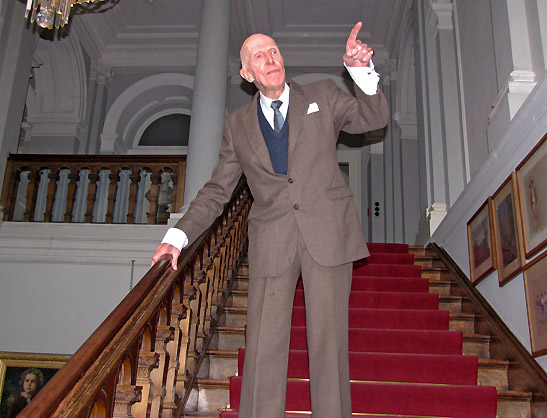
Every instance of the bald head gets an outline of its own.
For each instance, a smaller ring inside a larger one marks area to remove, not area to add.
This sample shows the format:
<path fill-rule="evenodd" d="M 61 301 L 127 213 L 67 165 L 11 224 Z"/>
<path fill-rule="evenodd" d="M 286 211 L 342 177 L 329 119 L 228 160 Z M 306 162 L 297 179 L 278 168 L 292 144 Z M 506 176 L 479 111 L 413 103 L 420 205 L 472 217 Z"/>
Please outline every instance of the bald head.
<path fill-rule="evenodd" d="M 251 51 L 253 47 L 257 44 L 264 43 L 269 43 L 275 45 L 277 48 L 276 42 L 270 37 L 261 33 L 257 33 L 250 36 L 244 41 L 240 50 L 240 57 L 243 68 L 246 66 L 249 60 Z"/>
<path fill-rule="evenodd" d="M 240 55 L 242 63 L 241 76 L 249 82 L 254 83 L 263 94 L 273 99 L 277 99 L 283 91 L 285 84 L 285 70 L 283 60 L 276 43 L 271 37 L 263 34 L 254 34 L 247 38 L 244 42 L 241 48 Z"/>

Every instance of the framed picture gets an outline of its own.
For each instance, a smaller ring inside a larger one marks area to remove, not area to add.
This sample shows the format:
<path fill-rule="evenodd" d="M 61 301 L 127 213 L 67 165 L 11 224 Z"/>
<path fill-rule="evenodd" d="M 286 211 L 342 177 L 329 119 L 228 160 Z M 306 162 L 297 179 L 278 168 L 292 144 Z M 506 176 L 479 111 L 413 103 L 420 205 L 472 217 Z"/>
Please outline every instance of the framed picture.
<path fill-rule="evenodd" d="M 517 189 L 515 172 L 502 184 L 490 201 L 492 206 L 491 210 L 493 221 L 496 258 L 496 267 L 498 271 L 499 284 L 502 285 L 506 283 L 520 271 L 522 267 L 524 258 L 522 244 L 521 246 L 522 236 L 520 210 L 517 200 L 518 193 Z"/>
<path fill-rule="evenodd" d="M 524 278 L 528 317 L 532 351 L 532 355 L 535 357 L 547 354 L 547 252 L 545 252 L 524 267 Z"/>
<path fill-rule="evenodd" d="M 471 283 L 476 284 L 495 268 L 495 260 L 494 243 L 492 235 L 492 225 L 489 201 L 486 201 L 474 215 L 470 220 L 467 225 L 468 242 L 470 266 Z"/>
<path fill-rule="evenodd" d="M 523 239 L 526 258 L 529 258 L 547 245 L 547 138 L 547 134 L 536 146 L 516 169 L 519 194 L 519 201 L 522 218 Z"/>
<path fill-rule="evenodd" d="M 66 362 L 71 357 L 68 355 L 35 354 L 25 353 L 18 353 L 0 352 L 0 418 L 10 418 L 15 417 Z"/>

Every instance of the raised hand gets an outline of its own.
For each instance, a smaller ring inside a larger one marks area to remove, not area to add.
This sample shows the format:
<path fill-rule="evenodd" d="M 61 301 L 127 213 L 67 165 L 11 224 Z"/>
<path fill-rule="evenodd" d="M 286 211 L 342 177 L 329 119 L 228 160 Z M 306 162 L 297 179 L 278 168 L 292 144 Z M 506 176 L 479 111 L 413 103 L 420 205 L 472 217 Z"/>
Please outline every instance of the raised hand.
<path fill-rule="evenodd" d="M 346 52 L 343 57 L 345 64 L 349 67 L 364 67 L 368 66 L 370 60 L 374 54 L 374 51 L 365 44 L 358 40 L 357 36 L 362 26 L 362 22 L 358 22 L 351 31 L 346 44 Z"/>

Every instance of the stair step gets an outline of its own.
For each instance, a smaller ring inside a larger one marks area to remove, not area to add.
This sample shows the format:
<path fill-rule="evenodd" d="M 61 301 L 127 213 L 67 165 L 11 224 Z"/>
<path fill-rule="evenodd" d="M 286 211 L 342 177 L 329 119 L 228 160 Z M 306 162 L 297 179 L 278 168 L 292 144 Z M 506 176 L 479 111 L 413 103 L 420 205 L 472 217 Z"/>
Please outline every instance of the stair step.
<path fill-rule="evenodd" d="M 451 277 L 450 272 L 444 267 L 423 267 L 421 270 L 421 277 L 430 279 L 432 281 L 446 280 Z"/>
<path fill-rule="evenodd" d="M 438 267 L 442 267 L 445 265 L 436 257 L 424 255 L 419 255 L 415 254 L 414 257 L 415 261 L 413 262 L 417 265 L 421 266 L 423 268 Z"/>
<path fill-rule="evenodd" d="M 365 265 L 376 264 L 393 264 L 397 265 L 401 264 L 405 265 L 411 265 L 415 264 L 415 259 L 414 255 L 407 253 L 386 253 L 378 252 L 376 253 L 371 253 L 370 256 L 353 262 L 353 268 Z"/>
<path fill-rule="evenodd" d="M 418 255 L 434 257 L 437 257 L 434 251 L 428 247 L 426 247 L 418 245 L 409 245 L 409 251 L 411 254 Z"/>
<path fill-rule="evenodd" d="M 475 314 L 461 313 L 450 313 L 449 330 L 454 331 L 461 331 L 465 335 L 470 335 L 474 334 L 475 330 Z"/>
<path fill-rule="evenodd" d="M 247 321 L 246 315 L 247 317 L 247 306 L 225 306 L 225 313 L 226 316 L 225 321 L 226 326 L 244 326 Z"/>
<path fill-rule="evenodd" d="M 496 416 L 500 418 L 529 418 L 532 416 L 530 404 L 532 397 L 531 393 L 527 392 L 511 391 L 507 391 L 497 390 L 497 412 Z M 364 414 L 368 418 L 431 418 L 431 415 L 414 415 L 389 414 L 382 413 L 381 415 L 369 414 Z M 287 412 L 284 418 L 302 418 L 311 416 L 311 411 L 301 411 L 297 412 Z M 238 418 L 238 410 L 227 410 L 220 413 L 220 418 Z M 206 418 L 212 416 L 216 417 L 218 415 L 185 415 L 189 417 Z M 363 413 L 354 413 L 351 417 L 363 417 Z"/>
<path fill-rule="evenodd" d="M 217 341 L 214 345 L 215 348 L 225 350 L 236 350 L 241 347 L 245 344 L 245 326 L 219 326 L 216 330 L 215 336 L 214 336 Z"/>
<path fill-rule="evenodd" d="M 356 413 L 351 415 L 352 417 L 379 418 L 434 418 L 430 416 L 409 415 L 391 414 L 382 414 L 380 415 Z M 311 418 L 311 411 L 300 411 L 298 412 L 288 412 L 285 414 L 285 418 Z M 227 410 L 220 413 L 220 418 L 239 418 L 237 410 Z M 194 415 L 188 415 L 188 417 L 194 417 Z M 209 417 L 208 415 L 204 415 L 205 418 Z"/>
<path fill-rule="evenodd" d="M 457 386 L 418 384 L 351 382 L 352 408 L 354 413 L 423 415 L 438 416 L 456 416 L 462 418 L 496 418 L 497 393 L 494 387 L 468 386 Z M 309 381 L 302 379 L 289 379 L 287 385 L 287 410 L 292 411 L 310 411 L 309 390 Z M 231 377 L 230 382 L 230 406 L 238 409 L 241 384 L 241 377 Z"/>
<path fill-rule="evenodd" d="M 238 349 L 230 350 L 223 350 L 215 349 L 213 350 L 208 350 L 206 358 L 208 365 L 207 371 L 208 377 L 217 379 L 221 378 L 225 378 L 236 374 L 238 369 Z M 202 368 L 206 367 L 203 363 L 201 367 Z"/>
<path fill-rule="evenodd" d="M 453 289 L 454 282 L 450 280 L 431 280 L 427 279 L 428 281 L 428 288 L 430 293 L 435 293 L 441 296 L 447 296 L 451 295 L 452 287 Z"/>
<path fill-rule="evenodd" d="M 470 335 L 464 335 L 463 340 L 463 354 L 476 356 L 480 359 L 486 359 L 490 358 L 490 352 L 489 348 L 490 342 L 490 336 L 486 335 L 476 334 Z"/>
<path fill-rule="evenodd" d="M 352 291 L 380 291 L 403 292 L 430 292 L 430 284 L 428 279 L 416 277 L 389 277 L 367 276 L 356 276 L 354 275 L 352 279 Z"/>
<path fill-rule="evenodd" d="M 495 386 L 499 391 L 502 390 L 506 391 L 509 389 L 508 376 L 509 361 L 493 359 L 479 359 L 478 362 L 479 367 L 478 370 L 478 384 L 484 386 Z"/>
<path fill-rule="evenodd" d="M 464 385 L 476 385 L 479 362 L 477 358 L 472 356 L 450 355 L 411 354 L 403 353 L 369 353 L 349 352 L 350 380 L 385 382 L 445 384 Z M 290 350 L 289 355 L 288 378 L 309 378 L 308 352 L 304 350 Z M 243 369 L 245 349 L 238 349 L 239 354 L 238 361 L 238 375 L 243 376 Z"/>
<path fill-rule="evenodd" d="M 407 309 L 408 310 L 397 309 L 349 308 L 349 328 L 383 329 L 431 330 L 448 330 L 450 316 L 448 311 Z M 294 326 L 306 326 L 306 314 L 305 307 L 296 305 L 293 309 L 292 320 L 291 324 Z"/>
<path fill-rule="evenodd" d="M 498 418 L 528 418 L 532 416 L 531 405 L 532 395 L 530 392 L 514 391 L 498 391 Z"/>
<path fill-rule="evenodd" d="M 237 288 L 239 289 L 234 289 L 230 292 L 230 296 L 227 301 L 227 305 L 232 306 L 247 306 L 248 290 L 246 289 L 241 289 Z"/>
<path fill-rule="evenodd" d="M 221 411 L 196 411 L 194 412 L 185 412 L 183 416 L 183 417 L 192 418 L 218 418 Z M 227 415 L 222 415 L 225 416 Z"/>
<path fill-rule="evenodd" d="M 408 244 L 388 243 L 367 243 L 367 248 L 371 254 L 380 252 L 381 253 L 408 253 L 410 248 Z"/>
<path fill-rule="evenodd" d="M 462 354 L 463 335 L 459 332 L 449 331 L 398 330 L 355 329 L 350 327 L 349 332 L 349 351 L 364 352 L 406 353 L 425 354 Z M 307 350 L 305 327 L 295 327 L 291 327 L 290 348 L 303 350 Z"/>
<path fill-rule="evenodd" d="M 208 411 L 208 413 L 229 407 L 230 397 L 230 383 L 228 378 L 219 379 L 207 378 L 198 378 L 196 387 L 192 392 L 189 399 L 184 413 L 186 417 L 190 413 L 200 411 Z M 212 415 L 204 415 L 208 417 Z M 203 417 L 203 412 L 199 412 L 202 414 Z"/>
<path fill-rule="evenodd" d="M 394 277 L 422 277 L 421 274 L 422 270 L 420 266 L 414 265 L 392 264 L 365 264 L 367 265 L 355 266 L 353 270 L 353 275 L 358 276 L 371 276 Z"/>
<path fill-rule="evenodd" d="M 242 275 L 238 274 L 235 278 L 235 280 L 232 288 L 234 289 L 238 289 L 242 290 L 244 289 L 248 289 L 248 275 Z"/>
<path fill-rule="evenodd" d="M 443 310 L 447 310 L 452 313 L 458 313 L 462 311 L 462 300 L 463 300 L 462 296 L 444 295 L 439 295 L 439 309 Z"/>

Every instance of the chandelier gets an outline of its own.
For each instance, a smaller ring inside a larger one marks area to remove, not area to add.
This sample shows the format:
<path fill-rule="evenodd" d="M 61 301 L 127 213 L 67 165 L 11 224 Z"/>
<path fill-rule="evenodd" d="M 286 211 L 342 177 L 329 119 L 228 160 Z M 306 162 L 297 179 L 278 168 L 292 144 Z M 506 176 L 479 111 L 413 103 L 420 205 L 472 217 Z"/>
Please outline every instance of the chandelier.
<path fill-rule="evenodd" d="M 70 11 L 73 5 L 79 5 L 79 12 L 101 13 L 111 8 L 121 0 L 26 0 L 27 3 L 25 17 L 29 19 L 31 23 L 36 22 L 37 25 L 43 28 L 52 29 L 53 27 L 58 28 L 68 23 Z M 109 7 L 100 7 L 104 4 L 97 4 L 100 3 L 109 3 Z"/>

